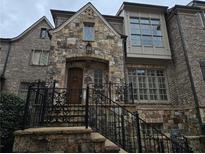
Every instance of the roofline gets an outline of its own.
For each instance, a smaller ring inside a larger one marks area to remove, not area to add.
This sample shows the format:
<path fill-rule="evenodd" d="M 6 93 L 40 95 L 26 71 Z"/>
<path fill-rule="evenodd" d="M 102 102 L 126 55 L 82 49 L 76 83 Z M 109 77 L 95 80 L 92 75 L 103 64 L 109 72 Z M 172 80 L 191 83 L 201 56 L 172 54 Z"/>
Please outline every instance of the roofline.
<path fill-rule="evenodd" d="M 15 41 L 21 38 L 22 37 L 31 30 L 42 21 L 45 20 L 47 22 L 51 29 L 55 28 L 53 26 L 48 19 L 44 16 L 39 19 L 33 24 L 24 31 L 19 35 L 15 37 L 11 38 L 0 38 L 1 41 Z"/>
<path fill-rule="evenodd" d="M 191 4 L 198 4 L 196 3 L 200 4 L 204 4 L 205 6 L 205 1 L 193 0 L 191 2 L 187 4 L 187 6 Z"/>
<path fill-rule="evenodd" d="M 83 11 L 88 7 L 91 7 L 101 19 L 110 29 L 114 33 L 118 36 L 121 37 L 121 34 L 116 31 L 105 18 L 106 17 L 103 17 L 101 13 L 93 6 L 91 2 L 89 2 L 81 8 L 70 18 L 65 21 L 67 22 L 65 22 L 58 27 L 54 29 L 53 28 L 53 32 L 52 30 L 51 33 L 55 33 L 60 30 L 67 24 L 70 22 L 76 17 Z"/>
<path fill-rule="evenodd" d="M 78 11 L 72 11 L 60 10 L 50 9 L 53 19 L 54 19 L 54 13 L 59 14 L 66 14 L 64 15 L 69 14 L 73 14 L 73 15 Z M 112 15 L 108 15 L 102 14 L 102 16 L 106 18 L 106 17 L 109 18 L 122 19 L 123 19 L 123 17 Z"/>
<path fill-rule="evenodd" d="M 186 10 L 199 11 L 202 9 L 198 7 L 188 6 L 180 5 L 176 5 L 170 9 L 168 10 L 170 10 L 169 13 L 170 14 L 179 10 L 180 9 Z"/>
<path fill-rule="evenodd" d="M 160 9 L 166 11 L 167 11 L 168 7 L 168 6 L 155 5 L 149 4 L 136 3 L 130 2 L 123 2 L 116 14 L 116 16 L 120 16 L 119 15 L 123 9 L 125 5 L 126 6 L 131 6 L 140 7 L 155 8 Z"/>

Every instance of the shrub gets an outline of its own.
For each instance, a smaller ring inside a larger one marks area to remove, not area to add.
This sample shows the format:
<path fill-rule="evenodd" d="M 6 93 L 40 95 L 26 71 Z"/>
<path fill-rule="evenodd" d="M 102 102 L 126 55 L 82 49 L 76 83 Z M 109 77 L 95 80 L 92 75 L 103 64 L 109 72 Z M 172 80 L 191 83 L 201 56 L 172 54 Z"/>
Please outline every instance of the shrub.
<path fill-rule="evenodd" d="M 13 132 L 16 130 L 21 129 L 23 116 L 24 106 L 24 100 L 13 94 L 5 93 L 0 92 L 0 117 L 1 127 L 0 125 L 1 133 L 1 151 L 4 152 L 12 152 L 12 149 L 14 138 Z"/>

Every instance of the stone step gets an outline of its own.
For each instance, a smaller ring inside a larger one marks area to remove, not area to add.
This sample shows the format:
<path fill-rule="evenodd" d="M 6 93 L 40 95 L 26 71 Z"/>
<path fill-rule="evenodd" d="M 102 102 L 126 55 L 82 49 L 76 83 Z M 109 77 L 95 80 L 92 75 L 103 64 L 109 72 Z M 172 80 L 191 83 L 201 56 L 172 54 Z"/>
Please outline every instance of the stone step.
<path fill-rule="evenodd" d="M 106 139 L 105 144 L 105 153 L 119 153 L 121 148 L 112 142 L 110 140 Z"/>

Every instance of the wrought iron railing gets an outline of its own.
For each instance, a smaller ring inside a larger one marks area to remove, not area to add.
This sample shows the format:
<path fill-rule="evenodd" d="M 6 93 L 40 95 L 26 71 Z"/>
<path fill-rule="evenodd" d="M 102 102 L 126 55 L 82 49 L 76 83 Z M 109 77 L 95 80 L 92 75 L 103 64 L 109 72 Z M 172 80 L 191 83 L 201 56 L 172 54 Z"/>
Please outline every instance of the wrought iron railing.
<path fill-rule="evenodd" d="M 81 104 L 83 98 L 82 94 L 86 92 L 86 89 L 76 89 L 60 88 L 56 88 L 55 86 L 55 82 L 53 87 L 43 86 L 45 87 L 40 87 L 38 82 L 37 84 L 29 86 L 27 97 L 24 114 L 24 124 L 23 128 L 33 127 L 52 126 L 85 126 L 85 104 Z M 80 102 L 76 103 L 76 101 L 74 104 L 72 99 L 74 95 L 78 94 L 77 95 L 81 97 L 81 98 Z"/>
<path fill-rule="evenodd" d="M 129 111 L 118 103 L 116 102 L 121 102 L 126 97 L 120 97 L 114 101 L 110 98 L 117 93 L 112 88 L 106 89 L 94 87 L 92 84 L 85 89 L 56 88 L 54 82 L 53 86 L 40 86 L 40 83 L 29 86 L 24 116 L 24 124 L 23 128 L 34 127 L 63 126 L 85 126 L 86 128 L 90 127 L 115 143 L 128 152 L 192 152 L 188 145 L 187 140 L 183 138 L 172 140 L 160 131 L 154 128 L 140 118 L 137 112 L 133 113 Z M 79 104 L 73 103 L 73 95 L 77 95 L 81 98 Z"/>
<path fill-rule="evenodd" d="M 129 152 L 145 152 L 143 153 L 152 152 L 164 152 L 168 153 L 173 152 L 192 152 L 189 147 L 186 139 L 182 138 L 175 140 L 170 139 L 170 138 L 158 130 L 154 128 L 147 123 L 142 119 L 139 116 L 137 112 L 133 113 L 129 111 L 125 108 L 119 104 L 113 101 L 108 97 L 99 91 L 95 89 L 89 89 L 88 87 L 87 92 L 86 110 L 88 121 L 86 124 L 96 131 L 100 133 L 121 147 L 125 150 Z"/>

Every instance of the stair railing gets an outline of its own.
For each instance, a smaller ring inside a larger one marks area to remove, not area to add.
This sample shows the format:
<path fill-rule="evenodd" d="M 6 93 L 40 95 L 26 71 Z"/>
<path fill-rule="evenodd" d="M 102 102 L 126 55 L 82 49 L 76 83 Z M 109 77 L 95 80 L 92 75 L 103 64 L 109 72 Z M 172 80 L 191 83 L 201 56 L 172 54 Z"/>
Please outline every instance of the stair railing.
<path fill-rule="evenodd" d="M 86 127 L 90 126 L 94 130 L 100 133 L 125 150 L 129 152 L 150 152 L 164 152 L 168 153 L 173 152 L 192 152 L 188 145 L 186 140 L 180 140 L 180 142 L 175 141 L 171 139 L 160 131 L 154 128 L 143 120 L 139 116 L 137 112 L 132 113 L 125 108 L 119 104 L 112 100 L 101 91 L 97 89 L 93 88 L 89 88 L 89 85 L 87 88 L 86 111 Z"/>

